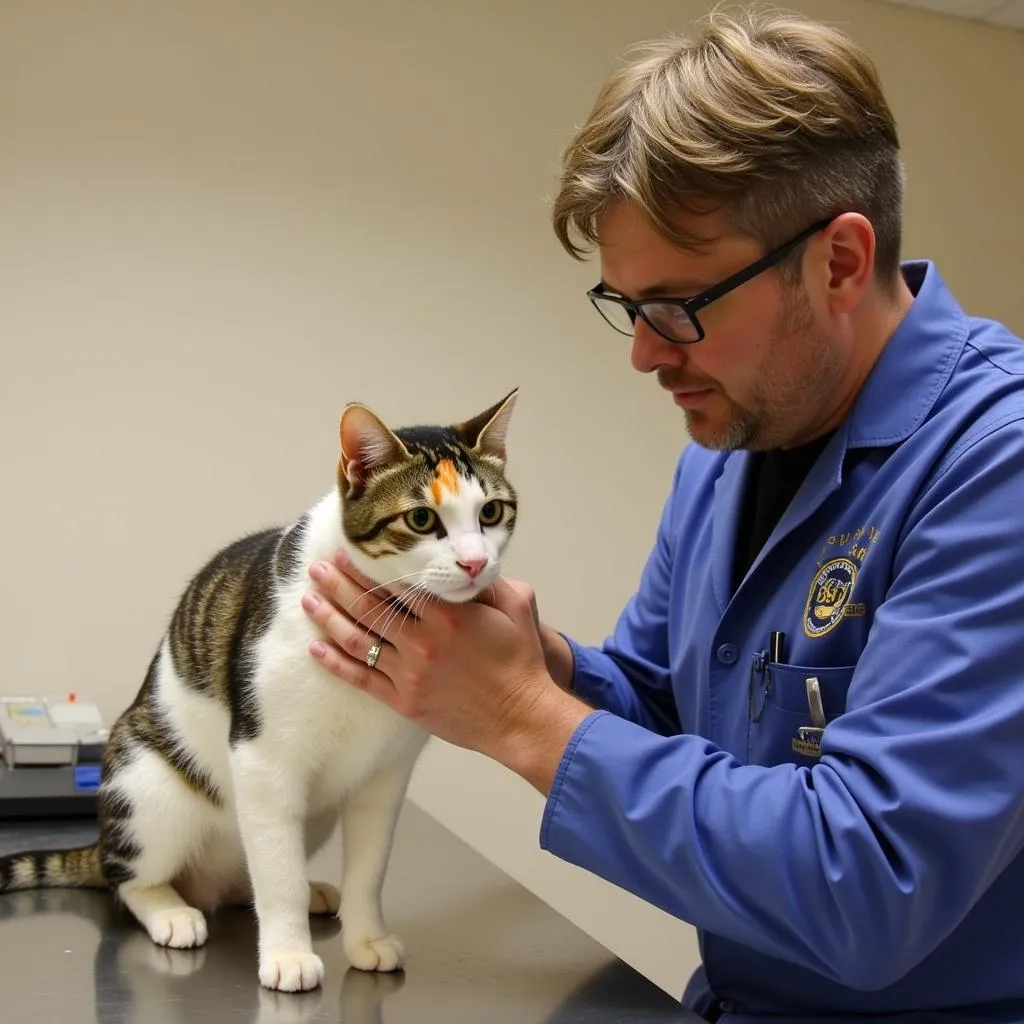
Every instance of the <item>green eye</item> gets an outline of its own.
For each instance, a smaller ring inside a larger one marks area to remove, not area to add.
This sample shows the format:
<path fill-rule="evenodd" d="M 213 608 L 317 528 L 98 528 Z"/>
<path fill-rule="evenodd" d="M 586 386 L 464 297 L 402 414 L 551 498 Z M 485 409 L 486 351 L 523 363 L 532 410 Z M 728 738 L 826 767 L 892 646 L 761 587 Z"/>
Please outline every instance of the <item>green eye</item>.
<path fill-rule="evenodd" d="M 494 500 L 490 500 L 484 504 L 480 512 L 479 518 L 480 522 L 483 526 L 492 526 L 496 525 L 501 521 L 504 509 L 502 501 Z"/>
<path fill-rule="evenodd" d="M 430 533 L 435 529 L 437 522 L 437 517 L 434 511 L 426 507 L 418 507 L 405 513 L 405 520 L 408 526 L 415 532 L 423 534 Z"/>

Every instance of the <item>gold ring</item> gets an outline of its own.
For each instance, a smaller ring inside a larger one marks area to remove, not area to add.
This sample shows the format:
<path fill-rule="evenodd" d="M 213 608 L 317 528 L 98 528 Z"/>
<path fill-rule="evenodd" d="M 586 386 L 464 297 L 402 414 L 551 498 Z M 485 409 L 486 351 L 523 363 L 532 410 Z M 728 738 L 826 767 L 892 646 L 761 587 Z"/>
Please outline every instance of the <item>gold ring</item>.
<path fill-rule="evenodd" d="M 366 660 L 366 664 L 373 669 L 381 652 L 381 646 L 379 642 L 375 642 L 370 648 Z"/>

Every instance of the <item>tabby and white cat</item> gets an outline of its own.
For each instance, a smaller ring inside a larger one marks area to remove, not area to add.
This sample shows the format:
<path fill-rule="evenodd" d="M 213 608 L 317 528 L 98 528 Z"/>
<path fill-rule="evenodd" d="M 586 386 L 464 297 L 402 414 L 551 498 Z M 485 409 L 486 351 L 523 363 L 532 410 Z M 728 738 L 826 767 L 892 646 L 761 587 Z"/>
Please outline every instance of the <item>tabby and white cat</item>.
<path fill-rule="evenodd" d="M 397 818 L 427 733 L 378 701 L 332 676 L 307 651 L 319 632 L 301 608 L 310 562 L 331 559 L 341 547 L 375 583 L 400 582 L 409 608 L 431 596 L 454 603 L 469 600 L 494 582 L 516 521 L 517 494 L 505 475 L 507 429 L 516 397 L 516 391 L 475 418 L 450 427 L 424 426 L 392 430 L 364 405 L 350 404 L 341 415 L 337 485 L 293 524 L 247 536 L 220 551 L 195 575 L 180 599 L 138 694 L 110 731 L 99 793 L 99 841 L 78 850 L 30 852 L 0 859 L 0 891 L 46 887 L 111 887 L 158 945 L 187 948 L 207 942 L 206 913 L 223 904 L 253 901 L 259 924 L 259 981 L 271 990 L 306 990 L 321 984 L 324 968 L 311 946 L 309 913 L 340 913 L 345 955 L 359 969 L 389 971 L 402 966 L 404 948 L 383 922 L 381 895 Z M 343 847 L 341 888 L 306 881 L 306 860 L 330 837 L 340 818 Z M 384 632 L 387 622 L 363 622 L 363 628 Z"/>

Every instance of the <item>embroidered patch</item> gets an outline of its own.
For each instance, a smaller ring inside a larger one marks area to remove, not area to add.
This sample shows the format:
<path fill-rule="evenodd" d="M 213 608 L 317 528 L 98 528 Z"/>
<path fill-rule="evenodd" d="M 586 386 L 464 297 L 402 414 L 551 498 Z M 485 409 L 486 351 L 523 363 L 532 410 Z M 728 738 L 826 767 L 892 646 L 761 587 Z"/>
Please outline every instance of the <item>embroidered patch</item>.
<path fill-rule="evenodd" d="M 809 638 L 818 638 L 832 631 L 845 616 L 858 574 L 858 565 L 851 558 L 839 557 L 830 560 L 820 567 L 810 586 L 804 611 L 803 622 L 804 633 Z"/>

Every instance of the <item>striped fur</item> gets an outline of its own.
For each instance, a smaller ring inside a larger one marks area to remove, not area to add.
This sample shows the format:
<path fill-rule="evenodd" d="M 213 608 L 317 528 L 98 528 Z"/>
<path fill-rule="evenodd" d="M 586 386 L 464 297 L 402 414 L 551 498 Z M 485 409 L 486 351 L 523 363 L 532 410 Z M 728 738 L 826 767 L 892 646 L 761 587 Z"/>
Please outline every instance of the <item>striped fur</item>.
<path fill-rule="evenodd" d="M 348 405 L 341 418 L 337 485 L 293 523 L 244 536 L 217 552 L 184 588 L 136 697 L 115 722 L 106 747 L 99 796 L 99 842 L 85 849 L 23 853 L 0 859 L 0 892 L 45 887 L 110 887 L 160 946 L 191 947 L 206 943 L 206 914 L 225 903 L 254 902 L 259 925 L 259 979 L 268 988 L 300 991 L 320 984 L 324 967 L 310 946 L 308 913 L 342 911 L 344 949 L 354 967 L 391 971 L 402 964 L 405 951 L 385 926 L 380 899 L 392 836 L 411 772 L 427 738 L 422 730 L 363 693 L 335 679 L 309 656 L 308 647 L 318 634 L 299 604 L 308 587 L 307 566 L 344 548 L 365 573 L 379 583 L 399 582 L 412 609 L 421 600 L 468 601 L 494 581 L 517 518 L 517 494 L 505 476 L 505 438 L 516 392 L 483 413 L 455 426 L 390 429 L 365 405 Z M 341 823 L 344 842 L 341 888 L 305 881 L 305 863 Z M 385 633 L 398 624 L 363 623 Z"/>
<path fill-rule="evenodd" d="M 70 850 L 33 851 L 0 859 L 0 892 L 15 891 L 42 888 L 104 888 L 106 884 L 101 868 L 98 844 Z"/>

